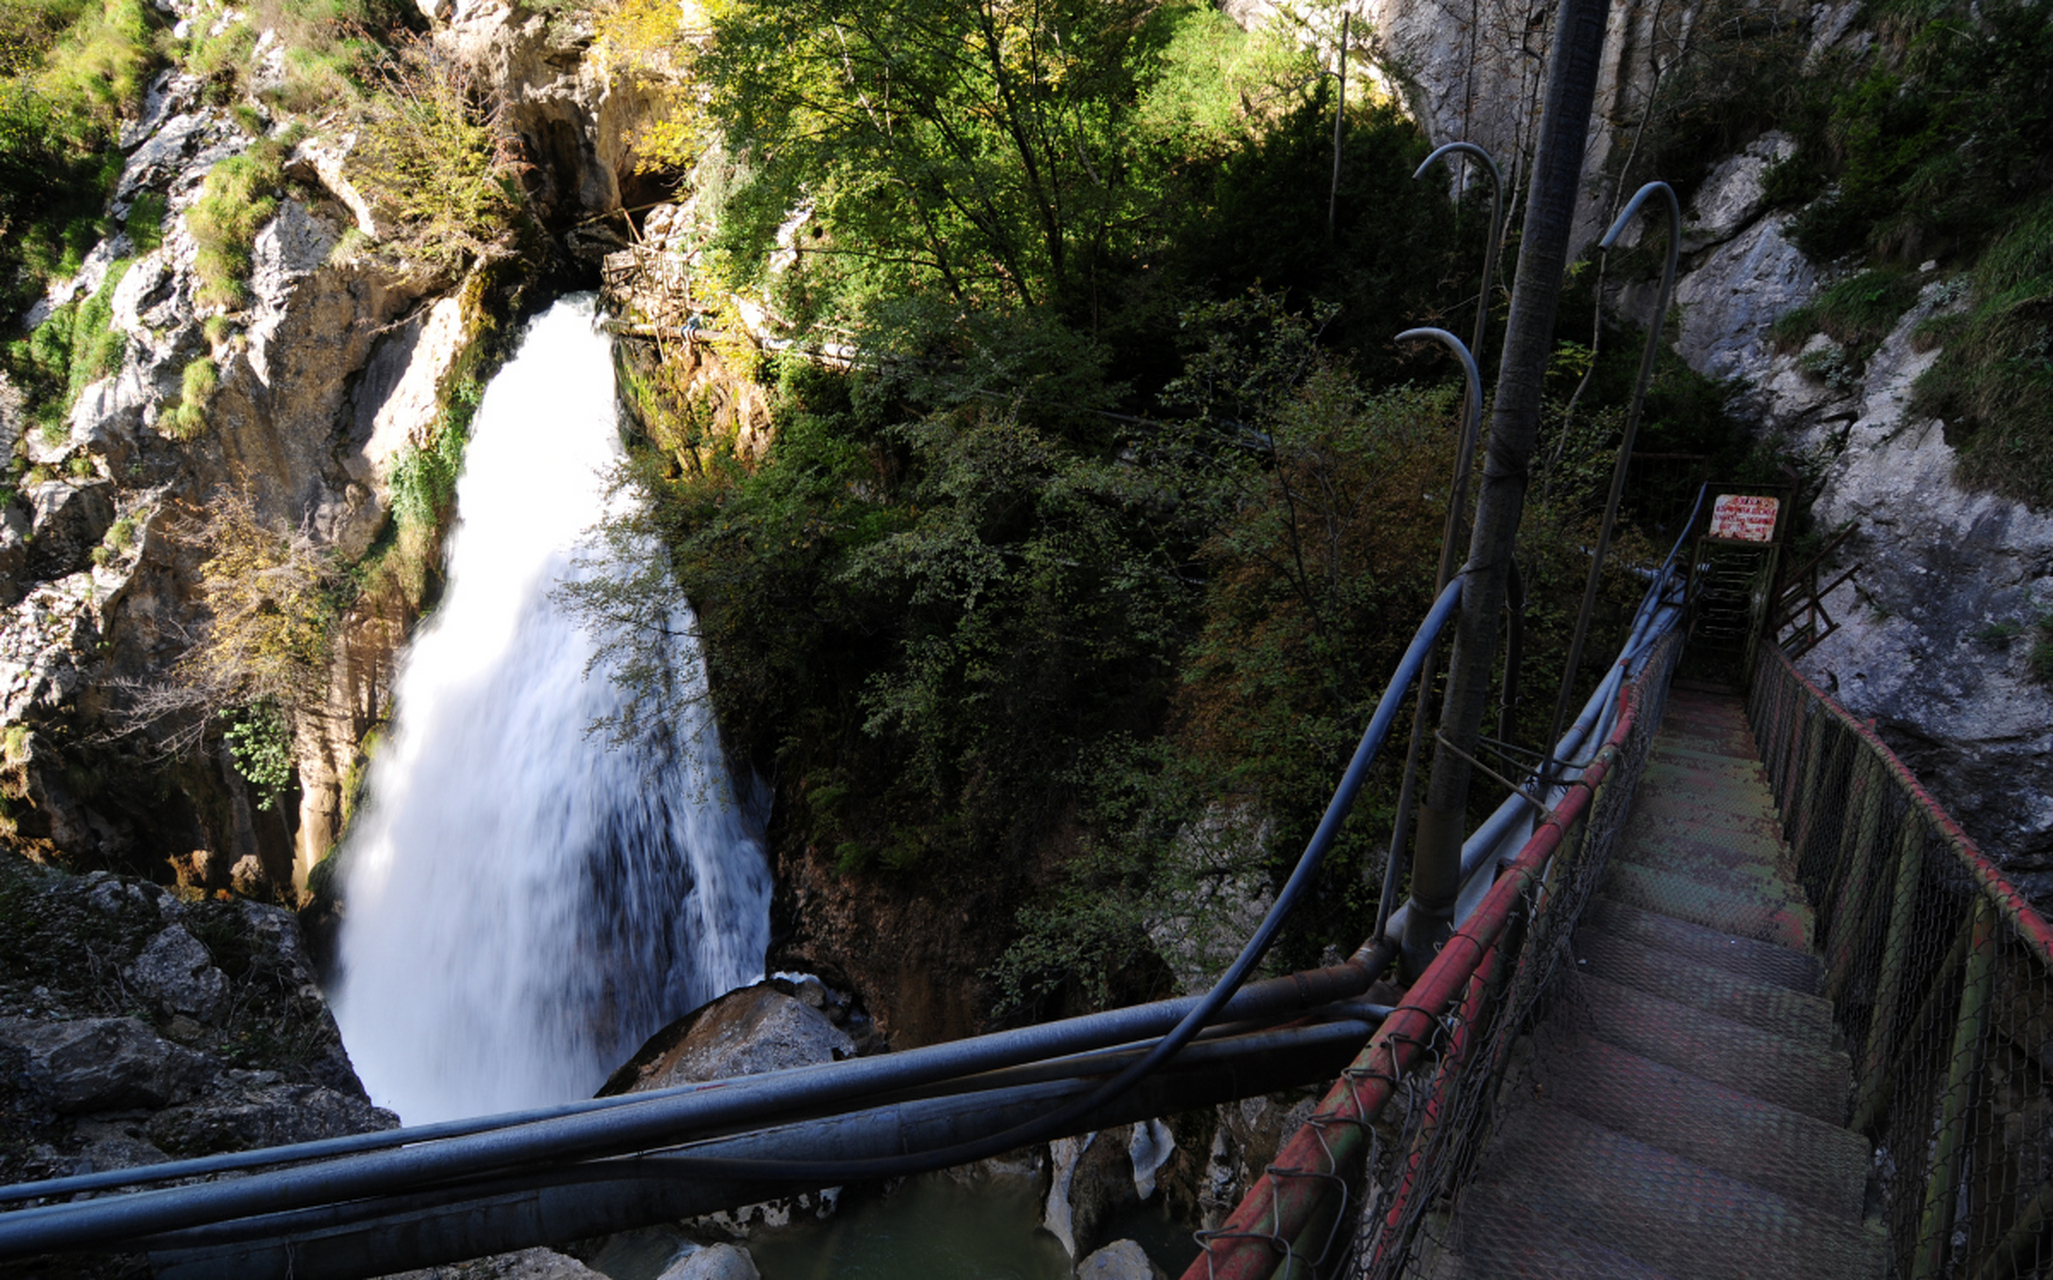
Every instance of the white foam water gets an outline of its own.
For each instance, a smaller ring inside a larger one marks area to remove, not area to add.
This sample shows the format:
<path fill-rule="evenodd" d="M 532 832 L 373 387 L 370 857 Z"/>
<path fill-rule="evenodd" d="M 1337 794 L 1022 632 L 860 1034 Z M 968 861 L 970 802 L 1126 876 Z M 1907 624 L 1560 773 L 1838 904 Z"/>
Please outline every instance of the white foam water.
<path fill-rule="evenodd" d="M 478 410 L 461 477 L 446 596 L 412 643 L 397 680 L 395 728 L 371 764 L 365 807 L 352 825 L 344 855 L 346 911 L 334 1008 L 349 1053 L 373 1099 L 415 1124 L 587 1097 L 649 1034 L 677 1015 L 763 974 L 770 877 L 761 845 L 738 807 L 709 718 L 622 746 L 588 729 L 623 700 L 603 664 L 586 676 L 594 641 L 551 595 L 578 568 L 577 544 L 607 509 L 605 474 L 620 457 L 612 355 L 589 296 L 563 300 L 530 324 L 518 353 L 491 381 Z M 679 678 L 702 680 L 686 653 Z"/>

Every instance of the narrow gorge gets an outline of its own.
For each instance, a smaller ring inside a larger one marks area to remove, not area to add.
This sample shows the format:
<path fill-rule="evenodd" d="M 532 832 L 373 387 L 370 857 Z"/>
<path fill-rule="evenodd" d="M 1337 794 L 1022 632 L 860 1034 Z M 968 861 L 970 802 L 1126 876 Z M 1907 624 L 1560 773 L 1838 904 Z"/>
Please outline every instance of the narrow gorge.
<path fill-rule="evenodd" d="M 506 1112 L 918 1047 L 1203 990 L 1275 898 L 1432 590 L 1461 410 L 1459 365 L 1400 330 L 1504 331 L 1557 6 L 1328 0 L 905 7 L 859 0 L 0 0 L 1 453 L 9 460 L 0 535 L 0 1057 L 13 1082 L 0 1162 L 20 1181 Z M 1621 632 L 1704 479 L 1774 489 L 1793 511 L 1786 555 L 1832 621 L 1799 665 L 1876 728 L 2034 900 L 2053 901 L 2053 490 L 2044 286 L 2053 276 L 2048 20 L 2035 4 L 1614 0 L 1521 529 L 1526 690 L 1492 686 L 1509 760 L 1545 736 L 1557 682 L 1586 696 L 1616 645 L 1596 639 L 1570 672 L 1569 636 L 1646 328 L 1665 325 L 1614 560 L 1599 583 L 1592 637 Z M 991 1239 L 1021 1239 L 1020 1274 L 1056 1276 L 1136 1239 L 1125 1276 L 1184 1265 L 1188 1231 L 1217 1226 L 1311 1104 L 1287 1092 L 1058 1140 L 889 1193 L 879 1180 L 491 1263 L 518 1277 L 797 1276 L 812 1258 L 889 1269 L 848 1240 L 918 1237 L 905 1205 L 980 1204 Z M 1267 970 L 1335 965 L 1378 921 L 1402 765 L 1382 762 Z M 1595 242 L 1635 189 L 1662 178 L 1684 210 L 1674 306 L 1656 315 L 1664 231 Z M 1513 233 L 1495 246 L 1481 167 L 1414 170 L 1437 145 L 1469 139 L 1500 160 Z M 1935 52 L 1956 27 L 1988 36 L 1954 60 Z"/>

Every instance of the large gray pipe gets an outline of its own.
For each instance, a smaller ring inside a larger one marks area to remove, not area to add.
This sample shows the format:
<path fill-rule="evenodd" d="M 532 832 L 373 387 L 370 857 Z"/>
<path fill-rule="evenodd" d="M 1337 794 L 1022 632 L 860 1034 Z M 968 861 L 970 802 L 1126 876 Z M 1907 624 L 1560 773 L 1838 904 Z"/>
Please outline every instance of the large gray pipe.
<path fill-rule="evenodd" d="M 387 1194 L 434 1182 L 634 1152 L 825 1111 L 891 1091 L 1146 1037 L 1173 1027 L 1197 1000 L 1166 1002 L 894 1054 L 830 1064 L 638 1099 L 512 1126 L 270 1172 L 263 1176 L 26 1209 L 0 1216 L 0 1259 L 109 1244 L 178 1228 L 295 1209 L 331 1201 Z M 1355 962 L 1243 987 L 1221 1010 L 1225 1020 L 1280 1016 L 1351 998 L 1366 991 L 1374 975 L 1366 952 Z M 265 1152 L 274 1162 L 294 1149 Z M 387 1142 L 406 1137 L 402 1132 L 377 1136 Z"/>
<path fill-rule="evenodd" d="M 779 1162 L 843 1162 L 946 1148 L 968 1136 L 1021 1124 L 1091 1090 L 1097 1076 L 903 1102 L 693 1145 L 683 1151 L 548 1170 L 175 1232 L 147 1242 L 159 1280 L 350 1280 L 568 1239 L 589 1237 L 773 1198 L 827 1185 L 820 1177 L 757 1183 L 705 1177 L 695 1166 L 705 1158 Z M 1346 1020 L 1193 1044 L 1135 1090 L 1077 1122 L 1077 1133 L 1329 1078 L 1348 1063 L 1373 1029 L 1368 1021 Z M 1098 1056 L 1098 1071 L 1114 1069 L 1135 1052 Z"/>

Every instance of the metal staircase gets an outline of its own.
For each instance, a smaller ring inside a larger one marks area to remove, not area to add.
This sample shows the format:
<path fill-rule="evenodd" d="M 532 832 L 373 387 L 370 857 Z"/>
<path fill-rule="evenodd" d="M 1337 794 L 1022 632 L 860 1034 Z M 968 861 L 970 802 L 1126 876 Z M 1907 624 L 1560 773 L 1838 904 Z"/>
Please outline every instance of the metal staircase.
<path fill-rule="evenodd" d="M 1464 1190 L 1451 1275 L 1741 1279 L 1870 1277 L 1884 1271 L 1887 1234 L 1864 1216 L 1871 1144 L 1845 1127 L 1853 1095 L 1852 1065 L 1824 998 L 1813 923 L 1744 712 L 1737 698 L 1674 690 L 1640 782 L 1635 807 L 1573 943 L 1574 966 L 1543 1020 L 1517 1051 L 1503 1118 L 1480 1162 L 1484 1175 Z"/>

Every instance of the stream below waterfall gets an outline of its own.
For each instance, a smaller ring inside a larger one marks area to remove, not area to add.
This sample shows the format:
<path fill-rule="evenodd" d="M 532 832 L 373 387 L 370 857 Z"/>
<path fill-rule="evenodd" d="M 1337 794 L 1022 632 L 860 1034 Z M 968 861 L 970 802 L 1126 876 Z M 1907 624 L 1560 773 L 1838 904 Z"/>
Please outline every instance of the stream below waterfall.
<path fill-rule="evenodd" d="M 594 640 L 553 596 L 566 577 L 600 570 L 580 561 L 578 546 L 615 500 L 607 476 L 622 456 L 611 347 L 589 295 L 563 299 L 529 323 L 518 351 L 490 382 L 477 413 L 457 490 L 459 518 L 448 545 L 446 595 L 412 640 L 395 683 L 395 725 L 370 765 L 366 800 L 343 849 L 346 908 L 334 1009 L 348 1052 L 372 1098 L 413 1124 L 585 1098 L 657 1028 L 719 994 L 762 977 L 771 880 L 761 843 L 733 792 L 709 715 L 622 746 L 591 726 L 624 705 L 607 666 L 593 666 Z M 680 652 L 680 679 L 704 683 L 693 654 Z"/>

